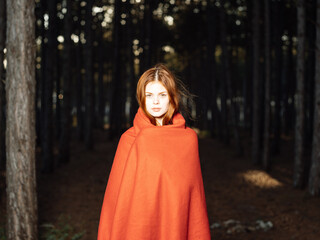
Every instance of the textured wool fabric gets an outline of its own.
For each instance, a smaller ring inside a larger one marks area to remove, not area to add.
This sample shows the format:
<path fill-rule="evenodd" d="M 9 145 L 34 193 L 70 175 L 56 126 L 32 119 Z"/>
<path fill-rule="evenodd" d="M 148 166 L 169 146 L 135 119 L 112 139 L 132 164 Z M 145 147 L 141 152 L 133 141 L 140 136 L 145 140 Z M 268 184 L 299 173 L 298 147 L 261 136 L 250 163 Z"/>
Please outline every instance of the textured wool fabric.
<path fill-rule="evenodd" d="M 123 134 L 120 139 L 107 185 L 101 212 L 98 234 L 98 240 L 210 240 L 210 233 L 198 150 L 198 139 L 196 133 L 191 129 L 185 126 L 185 120 L 181 114 L 175 114 L 172 125 L 158 126 L 152 125 L 140 107 L 134 119 L 134 125 Z"/>

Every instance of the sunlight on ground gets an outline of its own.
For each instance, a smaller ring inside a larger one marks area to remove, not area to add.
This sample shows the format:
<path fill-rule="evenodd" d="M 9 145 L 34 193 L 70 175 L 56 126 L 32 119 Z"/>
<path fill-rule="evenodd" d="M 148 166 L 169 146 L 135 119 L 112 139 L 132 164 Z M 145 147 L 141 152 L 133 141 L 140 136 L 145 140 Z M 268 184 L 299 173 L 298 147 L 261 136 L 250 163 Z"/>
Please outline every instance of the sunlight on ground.
<path fill-rule="evenodd" d="M 283 186 L 283 184 L 277 180 L 271 177 L 270 175 L 263 171 L 257 170 L 249 170 L 247 171 L 238 175 L 239 177 L 244 179 L 247 182 L 261 188 L 274 188 Z"/>

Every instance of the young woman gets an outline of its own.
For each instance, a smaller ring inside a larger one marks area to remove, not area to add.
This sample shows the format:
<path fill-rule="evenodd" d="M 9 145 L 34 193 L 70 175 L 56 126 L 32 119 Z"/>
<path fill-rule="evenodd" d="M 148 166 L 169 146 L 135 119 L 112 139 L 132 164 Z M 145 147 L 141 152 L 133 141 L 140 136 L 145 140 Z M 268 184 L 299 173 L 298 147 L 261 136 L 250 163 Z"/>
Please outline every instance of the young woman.
<path fill-rule="evenodd" d="M 198 141 L 196 133 L 185 125 L 185 120 L 179 112 L 181 92 L 178 88 L 176 79 L 170 71 L 162 64 L 158 64 L 144 73 L 139 80 L 137 87 L 137 97 L 140 107 L 134 119 L 133 126 L 124 133 L 120 139 L 109 178 L 101 212 L 98 234 L 98 240 L 210 240 L 210 233 L 203 184 L 198 151 Z"/>

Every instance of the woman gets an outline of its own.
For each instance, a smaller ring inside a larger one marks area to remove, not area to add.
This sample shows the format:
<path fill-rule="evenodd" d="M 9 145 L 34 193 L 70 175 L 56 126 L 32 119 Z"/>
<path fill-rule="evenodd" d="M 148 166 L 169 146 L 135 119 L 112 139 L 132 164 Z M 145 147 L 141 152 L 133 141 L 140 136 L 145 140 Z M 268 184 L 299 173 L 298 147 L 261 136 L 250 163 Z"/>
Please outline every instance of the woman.
<path fill-rule="evenodd" d="M 133 126 L 124 133 L 120 139 L 109 178 L 102 208 L 98 233 L 98 240 L 189 240 L 195 239 L 204 240 L 210 240 L 210 235 L 203 184 L 199 160 L 197 135 L 193 130 L 185 126 L 185 120 L 179 112 L 181 93 L 178 89 L 176 80 L 171 72 L 163 64 L 159 64 L 144 73 L 139 80 L 137 87 L 137 97 L 140 107 L 134 119 Z"/>

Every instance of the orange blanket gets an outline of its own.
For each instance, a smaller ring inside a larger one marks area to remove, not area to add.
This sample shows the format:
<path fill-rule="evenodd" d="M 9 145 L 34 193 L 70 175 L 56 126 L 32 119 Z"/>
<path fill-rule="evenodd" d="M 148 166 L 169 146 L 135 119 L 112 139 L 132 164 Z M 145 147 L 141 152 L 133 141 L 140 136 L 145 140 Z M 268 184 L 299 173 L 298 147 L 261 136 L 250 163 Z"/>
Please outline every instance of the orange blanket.
<path fill-rule="evenodd" d="M 153 126 L 140 108 L 134 118 L 134 126 L 125 132 L 120 139 L 109 178 L 106 190 L 101 213 L 98 234 L 98 240 L 197 240 L 210 240 L 210 235 L 202 177 L 199 160 L 197 135 L 193 130 L 185 126 L 185 121 L 181 114 L 175 114 L 172 125 L 158 126 Z"/>

